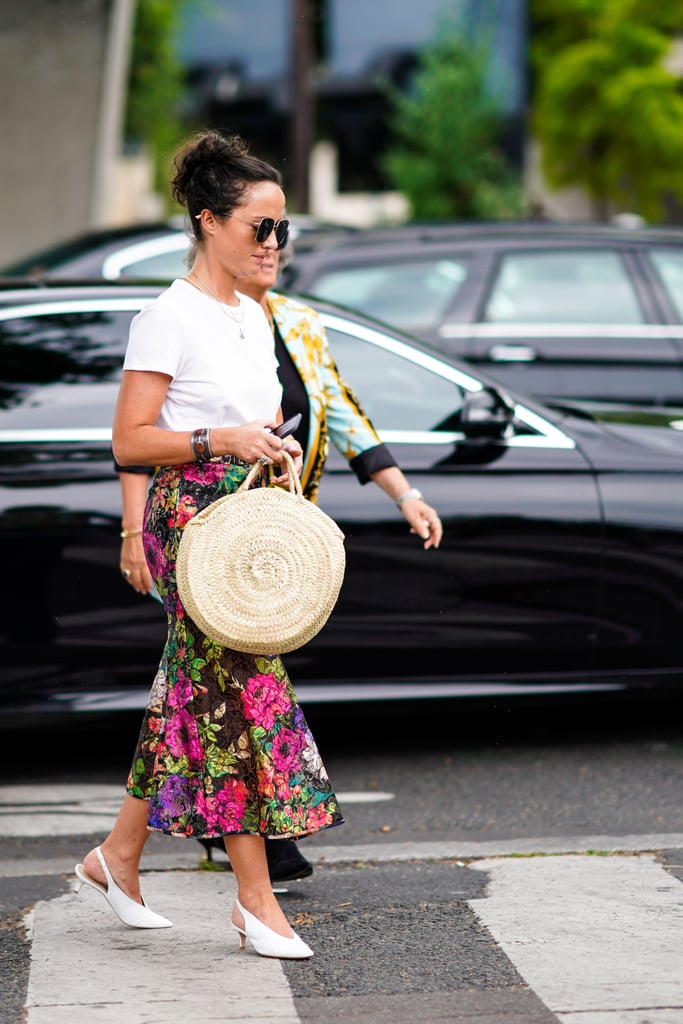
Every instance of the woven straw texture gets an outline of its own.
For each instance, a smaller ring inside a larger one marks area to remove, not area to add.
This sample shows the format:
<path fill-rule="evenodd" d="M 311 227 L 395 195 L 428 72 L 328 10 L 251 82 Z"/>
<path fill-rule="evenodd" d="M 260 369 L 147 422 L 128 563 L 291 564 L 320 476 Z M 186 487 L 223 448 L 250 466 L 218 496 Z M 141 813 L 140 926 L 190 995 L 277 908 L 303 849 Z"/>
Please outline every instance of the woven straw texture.
<path fill-rule="evenodd" d="M 337 600 L 345 571 L 344 535 L 334 521 L 304 496 L 290 456 L 285 452 L 290 481 L 290 491 L 277 486 L 248 489 L 260 467 L 254 465 L 236 493 L 223 497 L 195 516 L 185 527 L 178 551 L 176 571 L 179 596 L 189 615 L 207 636 L 235 650 L 251 653 L 285 653 L 303 646 L 324 627 Z"/>

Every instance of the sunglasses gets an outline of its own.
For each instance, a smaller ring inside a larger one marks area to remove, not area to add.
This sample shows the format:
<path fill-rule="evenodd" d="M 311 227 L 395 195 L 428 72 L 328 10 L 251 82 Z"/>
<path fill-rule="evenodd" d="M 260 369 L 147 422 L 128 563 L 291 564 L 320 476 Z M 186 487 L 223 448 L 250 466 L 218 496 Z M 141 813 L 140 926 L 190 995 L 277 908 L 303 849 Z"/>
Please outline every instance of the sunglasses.
<path fill-rule="evenodd" d="M 264 243 L 274 231 L 278 250 L 284 248 L 288 240 L 290 220 L 283 219 L 276 222 L 273 218 L 263 218 L 257 223 L 234 214 L 230 214 L 226 216 L 251 224 L 255 231 L 255 241 L 260 244 Z M 196 219 L 200 218 L 202 214 L 196 214 Z"/>
<path fill-rule="evenodd" d="M 274 231 L 278 249 L 282 249 L 287 242 L 289 231 L 289 220 L 285 219 L 276 222 L 273 218 L 262 218 L 257 225 L 245 218 L 238 217 L 236 214 L 230 214 L 234 219 L 238 219 L 246 223 L 250 223 L 255 230 L 255 241 L 260 244 L 264 243 Z"/>

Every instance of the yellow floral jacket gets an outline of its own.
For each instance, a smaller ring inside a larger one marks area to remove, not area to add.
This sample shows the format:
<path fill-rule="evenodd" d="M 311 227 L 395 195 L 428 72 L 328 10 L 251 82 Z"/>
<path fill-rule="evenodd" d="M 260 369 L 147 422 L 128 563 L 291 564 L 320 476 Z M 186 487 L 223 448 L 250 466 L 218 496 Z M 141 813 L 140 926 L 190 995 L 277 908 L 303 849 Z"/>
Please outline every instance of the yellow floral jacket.
<path fill-rule="evenodd" d="M 304 466 L 301 477 L 302 489 L 308 498 L 315 500 L 329 445 L 330 439 L 348 461 L 361 483 L 366 483 L 377 470 L 396 464 L 388 450 L 382 443 L 354 393 L 340 376 L 330 350 L 324 326 L 315 310 L 291 298 L 275 293 L 268 293 L 268 305 L 283 342 L 302 380 L 309 402 L 309 433 Z"/>

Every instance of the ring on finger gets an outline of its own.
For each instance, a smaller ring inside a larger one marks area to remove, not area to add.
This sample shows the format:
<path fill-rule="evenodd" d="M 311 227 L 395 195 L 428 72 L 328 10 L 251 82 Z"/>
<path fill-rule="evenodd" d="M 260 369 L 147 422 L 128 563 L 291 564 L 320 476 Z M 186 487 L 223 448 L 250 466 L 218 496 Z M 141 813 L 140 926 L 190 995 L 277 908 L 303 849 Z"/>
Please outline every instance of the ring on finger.
<path fill-rule="evenodd" d="M 268 465 L 272 463 L 272 459 L 268 456 L 267 455 L 263 455 L 259 458 L 258 462 L 262 465 Z"/>
<path fill-rule="evenodd" d="M 131 575 L 131 571 L 127 569 L 123 570 L 122 569 L 122 574 L 124 578 L 124 579 L 128 580 L 129 579 Z"/>

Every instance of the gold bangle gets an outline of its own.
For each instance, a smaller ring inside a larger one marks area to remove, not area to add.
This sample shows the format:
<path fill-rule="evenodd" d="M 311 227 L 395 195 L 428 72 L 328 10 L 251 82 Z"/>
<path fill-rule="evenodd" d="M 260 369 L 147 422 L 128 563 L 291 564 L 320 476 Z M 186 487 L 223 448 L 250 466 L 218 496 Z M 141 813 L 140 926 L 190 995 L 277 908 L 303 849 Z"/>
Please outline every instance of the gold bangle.
<path fill-rule="evenodd" d="M 122 529 L 120 532 L 120 539 L 127 539 L 133 537 L 138 536 L 142 534 L 142 529 L 138 529 L 132 530 Z"/>

